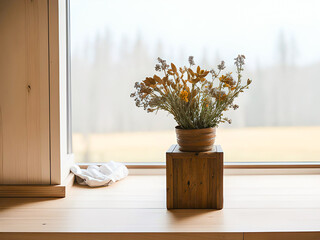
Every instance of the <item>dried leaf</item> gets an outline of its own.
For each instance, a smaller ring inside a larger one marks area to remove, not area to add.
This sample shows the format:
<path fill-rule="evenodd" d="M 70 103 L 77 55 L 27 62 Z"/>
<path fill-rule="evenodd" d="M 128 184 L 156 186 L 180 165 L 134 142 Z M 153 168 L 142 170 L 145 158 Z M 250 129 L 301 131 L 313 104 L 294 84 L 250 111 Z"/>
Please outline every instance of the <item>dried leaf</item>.
<path fill-rule="evenodd" d="M 162 83 L 165 84 L 166 84 L 168 80 L 168 76 L 166 76 L 162 78 Z"/>
<path fill-rule="evenodd" d="M 190 73 L 192 77 L 196 75 L 195 74 L 190 67 L 189 69 L 188 67 L 188 72 Z"/>
<path fill-rule="evenodd" d="M 170 75 L 174 75 L 173 71 L 170 69 L 170 71 L 169 69 L 167 73 Z"/>
<path fill-rule="evenodd" d="M 201 77 L 206 77 L 208 75 L 209 71 L 204 71 L 202 75 L 201 73 Z"/>
<path fill-rule="evenodd" d="M 176 66 L 172 63 L 171 62 L 171 67 L 174 72 L 177 72 L 177 70 Z"/>
<path fill-rule="evenodd" d="M 161 83 L 162 83 L 162 80 L 159 76 L 155 75 L 154 74 L 153 78 L 156 82 Z"/>
<path fill-rule="evenodd" d="M 153 78 L 147 77 L 143 82 L 146 86 L 150 87 L 156 84 L 156 82 Z"/>

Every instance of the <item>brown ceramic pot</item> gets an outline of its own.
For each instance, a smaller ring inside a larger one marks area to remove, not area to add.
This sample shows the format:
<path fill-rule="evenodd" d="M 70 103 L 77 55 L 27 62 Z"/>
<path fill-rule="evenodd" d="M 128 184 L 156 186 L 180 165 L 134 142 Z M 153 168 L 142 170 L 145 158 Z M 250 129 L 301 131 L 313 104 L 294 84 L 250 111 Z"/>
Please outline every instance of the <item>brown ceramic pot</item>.
<path fill-rule="evenodd" d="M 181 151 L 188 152 L 201 152 L 210 151 L 212 150 L 216 135 L 216 128 L 194 129 L 183 129 L 179 126 L 177 126 L 176 129 L 177 142 L 179 146 L 179 150 Z"/>

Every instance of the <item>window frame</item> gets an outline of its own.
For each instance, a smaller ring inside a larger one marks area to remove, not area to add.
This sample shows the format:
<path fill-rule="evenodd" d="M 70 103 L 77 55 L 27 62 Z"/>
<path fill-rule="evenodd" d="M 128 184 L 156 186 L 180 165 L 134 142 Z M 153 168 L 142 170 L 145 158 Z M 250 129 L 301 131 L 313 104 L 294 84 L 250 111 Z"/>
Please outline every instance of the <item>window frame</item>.
<path fill-rule="evenodd" d="M 70 154 L 73 152 L 72 149 L 72 114 L 71 95 L 72 97 L 71 88 L 71 42 L 70 21 L 70 0 L 66 0 L 66 52 L 67 50 L 66 59 L 66 67 L 67 71 L 66 82 L 66 92 L 67 90 L 66 99 L 66 107 L 67 111 L 66 115 L 67 121 L 67 153 Z"/>
<path fill-rule="evenodd" d="M 224 168 L 227 169 L 306 169 L 319 168 L 320 170 L 320 163 L 316 162 L 317 163 L 311 162 L 269 162 L 271 163 L 265 162 L 236 162 L 238 163 L 230 162 L 225 162 L 224 164 Z M 123 163 L 130 169 L 161 169 L 166 168 L 166 163 L 164 162 L 133 162 L 129 163 L 125 162 Z M 94 162 L 92 163 L 77 163 L 78 166 L 82 167 L 86 167 L 92 165 L 96 165 L 103 164 L 103 162 Z"/>
<path fill-rule="evenodd" d="M 68 154 L 74 155 L 72 149 L 72 109 L 71 94 L 72 96 L 71 87 L 71 49 L 71 44 L 70 21 L 70 0 L 66 0 L 66 12 L 67 20 L 66 18 L 67 30 L 66 34 L 67 38 L 67 150 Z M 320 160 L 317 162 L 224 162 L 224 169 L 293 169 L 293 168 L 297 169 L 320 168 Z M 123 162 L 130 169 L 161 169 L 166 168 L 166 162 L 137 162 L 129 163 Z M 98 165 L 103 163 L 101 162 L 94 163 L 75 163 L 81 167 L 85 167 L 91 165 Z"/>

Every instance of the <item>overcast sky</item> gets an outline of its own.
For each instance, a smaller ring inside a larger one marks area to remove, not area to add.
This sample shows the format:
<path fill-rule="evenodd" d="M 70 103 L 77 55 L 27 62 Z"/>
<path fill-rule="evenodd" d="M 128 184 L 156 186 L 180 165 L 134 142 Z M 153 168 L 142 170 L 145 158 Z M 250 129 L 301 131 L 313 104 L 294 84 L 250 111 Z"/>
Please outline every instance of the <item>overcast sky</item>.
<path fill-rule="evenodd" d="M 183 52 L 187 55 L 193 55 L 202 58 L 205 51 L 209 62 L 218 56 L 229 62 L 240 52 L 247 56 L 249 66 L 253 68 L 258 61 L 260 65 L 269 65 L 274 63 L 278 57 L 280 32 L 283 32 L 288 53 L 294 52 L 296 64 L 303 65 L 312 63 L 320 60 L 320 1 L 303 0 L 305 1 L 283 0 L 222 0 L 218 1 L 208 0 L 198 0 L 194 1 L 182 0 L 164 0 L 158 1 L 144 0 L 71 0 L 71 37 L 73 53 L 77 50 L 81 50 L 98 35 L 110 34 L 115 45 L 118 45 L 124 38 L 131 48 L 138 36 L 146 43 L 150 53 L 154 52 L 160 41 L 163 46 L 163 57 L 167 57 L 169 61 L 174 61 Z M 112 54 L 116 56 L 116 51 Z"/>

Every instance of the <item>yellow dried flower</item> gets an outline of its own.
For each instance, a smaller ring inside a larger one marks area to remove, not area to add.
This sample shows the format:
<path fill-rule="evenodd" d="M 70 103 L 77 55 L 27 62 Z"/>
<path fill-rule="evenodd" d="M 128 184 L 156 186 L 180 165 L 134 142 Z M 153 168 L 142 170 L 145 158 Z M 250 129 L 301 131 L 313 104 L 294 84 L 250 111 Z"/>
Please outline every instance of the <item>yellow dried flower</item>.
<path fill-rule="evenodd" d="M 134 98 L 137 107 L 142 107 L 149 112 L 163 110 L 168 112 L 173 115 L 179 126 L 185 129 L 192 129 L 214 127 L 223 122 L 231 122 L 228 118 L 223 118 L 223 112 L 232 108 L 235 110 L 239 106 L 233 103 L 234 99 L 250 85 L 251 79 L 247 79 L 247 84 L 241 86 L 241 80 L 245 56 L 240 55 L 234 60 L 237 67 L 237 77 L 233 79 L 232 72 L 225 73 L 224 75 L 220 75 L 220 72 L 225 69 L 225 65 L 223 61 L 218 66 L 218 73 L 214 70 L 208 71 L 198 66 L 193 68 L 194 64 L 193 57 L 189 58 L 190 67 L 176 67 L 172 62 L 169 66 L 165 60 L 158 58 L 159 63 L 156 65 L 155 70 L 163 73 L 163 76 L 154 75 L 145 79 L 141 83 L 137 82 L 134 86 L 136 90 L 129 96 Z M 215 79 L 220 80 L 215 87 Z M 212 77 L 206 77 L 210 72 Z"/>
<path fill-rule="evenodd" d="M 180 95 L 180 98 L 186 102 L 188 102 L 188 92 L 186 90 L 182 90 L 184 91 L 181 91 L 179 97 Z"/>

